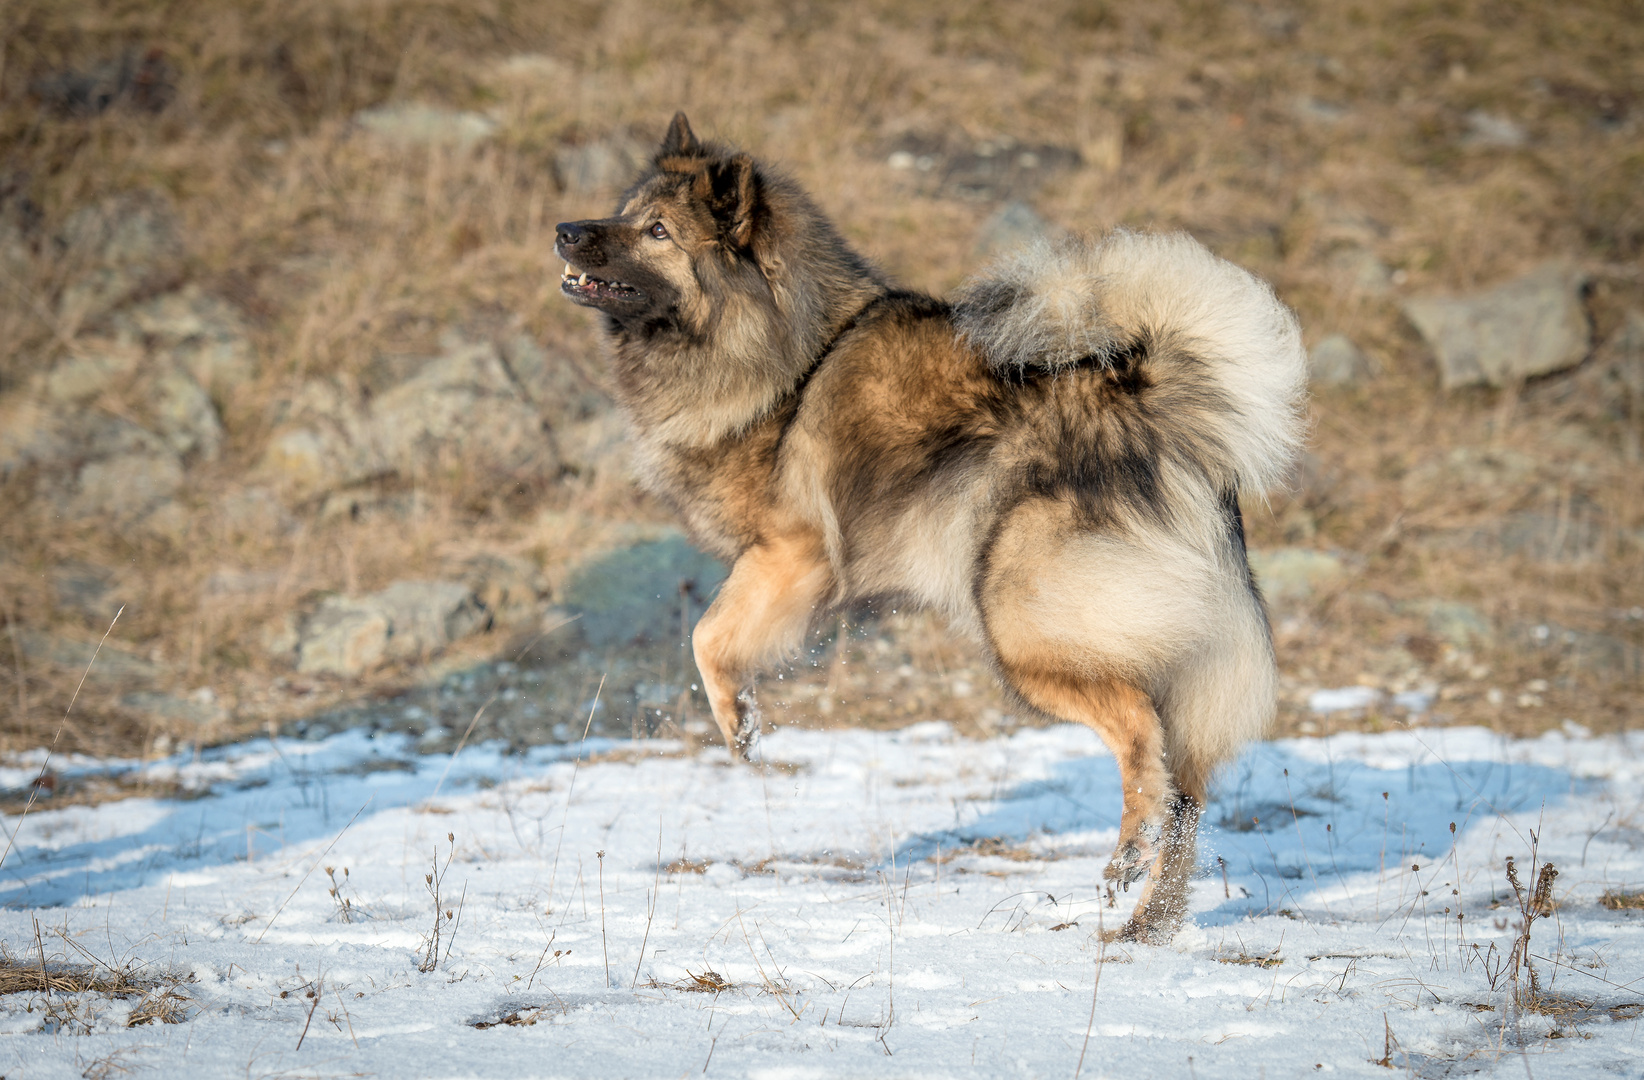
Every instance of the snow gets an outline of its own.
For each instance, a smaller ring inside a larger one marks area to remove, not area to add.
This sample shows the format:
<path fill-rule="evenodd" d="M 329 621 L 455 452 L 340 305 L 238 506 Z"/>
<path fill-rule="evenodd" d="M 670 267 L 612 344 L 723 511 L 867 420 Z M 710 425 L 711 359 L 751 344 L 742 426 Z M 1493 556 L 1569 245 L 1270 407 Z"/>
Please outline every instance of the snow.
<path fill-rule="evenodd" d="M 1115 764 L 1088 730 L 1058 726 L 973 742 L 929 722 L 896 732 L 781 730 L 763 740 L 763 767 L 732 766 L 724 753 L 655 740 L 421 756 L 405 737 L 348 731 L 317 742 L 264 740 L 161 763 L 60 761 L 64 772 L 121 771 L 180 781 L 200 797 L 48 808 L 4 820 L 16 843 L 0 871 L 0 938 L 16 961 L 99 962 L 183 980 L 184 1022 L 124 1028 L 132 999 L 17 993 L 0 997 L 0 1070 L 7 1078 L 132 1074 L 489 1077 L 1059 1077 L 1086 1076 L 1284 1077 L 1330 1072 L 1367 1076 L 1420 1075 L 1638 1076 L 1644 979 L 1644 913 L 1600 907 L 1605 889 L 1644 887 L 1644 736 L 1590 736 L 1577 726 L 1524 742 L 1477 729 L 1416 729 L 1259 743 L 1223 773 L 1206 817 L 1189 923 L 1168 948 L 1102 942 L 1134 903 L 1135 891 L 1106 907 L 1099 876 L 1116 836 L 1119 796 Z M 1498 965 L 1518 918 L 1502 870 L 1509 854 L 1528 867 L 1533 850 L 1558 866 L 1558 911 L 1533 929 L 1543 990 L 1566 1003 L 1561 1015 L 1514 1010 Z M 434 971 L 418 970 L 434 920 L 429 873 L 441 873 L 441 956 Z M 40 759 L 8 761 L 4 782 L 27 783 Z"/>

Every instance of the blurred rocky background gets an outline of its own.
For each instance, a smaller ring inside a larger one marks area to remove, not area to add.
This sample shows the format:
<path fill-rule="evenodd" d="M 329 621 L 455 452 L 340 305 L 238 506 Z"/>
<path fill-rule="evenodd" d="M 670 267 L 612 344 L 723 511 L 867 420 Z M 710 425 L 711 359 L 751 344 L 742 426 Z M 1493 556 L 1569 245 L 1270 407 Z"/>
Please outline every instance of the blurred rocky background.
<path fill-rule="evenodd" d="M 355 723 L 415 731 L 428 749 L 499 737 L 521 745 L 597 732 L 707 735 L 685 638 L 722 576 L 634 486 L 592 319 L 558 299 L 553 223 L 607 212 L 676 107 L 704 133 L 739 142 L 800 178 L 858 246 L 910 286 L 946 292 L 993 253 L 1045 231 L 1179 227 L 1271 280 L 1304 321 L 1313 364 L 1312 443 L 1292 486 L 1245 504 L 1284 671 L 1283 732 L 1424 722 L 1617 729 L 1639 718 L 1644 615 L 1644 23 L 1635 4 L 1184 2 L 666 3 L 10 0 L 0 18 L 0 751 L 43 746 L 137 757 L 277 730 L 315 735 Z M 974 650 L 928 618 L 878 611 L 830 625 L 761 691 L 777 722 L 886 725 L 940 717 L 973 732 L 1021 723 Z"/>

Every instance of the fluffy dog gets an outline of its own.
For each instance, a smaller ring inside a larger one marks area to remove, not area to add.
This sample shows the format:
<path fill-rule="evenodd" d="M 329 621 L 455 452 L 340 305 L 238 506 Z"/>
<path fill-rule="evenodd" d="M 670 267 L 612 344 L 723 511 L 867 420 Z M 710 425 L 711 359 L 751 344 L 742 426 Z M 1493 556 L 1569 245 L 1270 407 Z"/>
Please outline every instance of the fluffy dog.
<path fill-rule="evenodd" d="M 879 600 L 936 610 L 980 642 L 1001 680 L 1028 708 L 1092 727 L 1116 756 L 1125 790 L 1119 841 L 1105 876 L 1125 885 L 1150 877 L 1123 936 L 1167 941 L 1181 924 L 1199 814 L 1212 771 L 1260 733 L 1275 710 L 1276 670 L 1266 613 L 1247 561 L 1238 495 L 1272 486 L 1289 467 L 1299 443 L 1306 366 L 1297 322 L 1265 284 L 1184 236 L 1114 232 L 1100 239 L 1037 243 L 993 266 L 946 301 L 897 288 L 850 248 L 798 186 L 739 152 L 699 141 L 681 113 L 614 217 L 558 225 L 556 250 L 566 262 L 562 293 L 601 314 L 645 483 L 679 512 L 694 540 L 732 565 L 729 578 L 693 632 L 693 651 L 715 719 L 734 754 L 745 755 L 759 731 L 751 680 L 760 668 L 797 651 L 811 627 L 839 606 Z"/>

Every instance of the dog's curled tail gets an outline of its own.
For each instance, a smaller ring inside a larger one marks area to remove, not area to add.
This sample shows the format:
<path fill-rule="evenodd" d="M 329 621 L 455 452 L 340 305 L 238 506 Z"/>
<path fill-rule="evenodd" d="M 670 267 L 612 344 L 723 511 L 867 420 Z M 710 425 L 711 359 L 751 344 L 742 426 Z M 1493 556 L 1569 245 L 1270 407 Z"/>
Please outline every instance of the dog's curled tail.
<path fill-rule="evenodd" d="M 955 326 L 999 375 L 1017 377 L 1089 364 L 1112 366 L 1127 360 L 1135 362 L 1162 402 L 1173 401 L 1187 408 L 1174 422 L 1202 425 L 1196 433 L 1219 458 L 1212 471 L 1230 470 L 1236 486 L 1260 491 L 1281 481 L 1304 438 L 1301 408 L 1306 382 L 1306 359 L 1296 318 L 1260 279 L 1214 255 L 1186 234 L 1149 234 L 1118 230 L 1098 239 L 1040 240 L 1001 260 L 963 286 L 954 300 Z"/>

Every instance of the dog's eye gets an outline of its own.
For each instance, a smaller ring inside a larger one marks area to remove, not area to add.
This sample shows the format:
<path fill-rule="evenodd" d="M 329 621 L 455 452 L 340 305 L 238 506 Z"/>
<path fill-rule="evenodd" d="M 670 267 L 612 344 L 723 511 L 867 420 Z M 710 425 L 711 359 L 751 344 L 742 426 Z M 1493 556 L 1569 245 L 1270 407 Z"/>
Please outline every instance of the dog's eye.
<path fill-rule="evenodd" d="M 649 231 L 652 236 L 660 240 L 667 239 L 669 236 L 668 230 L 662 222 L 658 221 L 651 227 Z"/>

